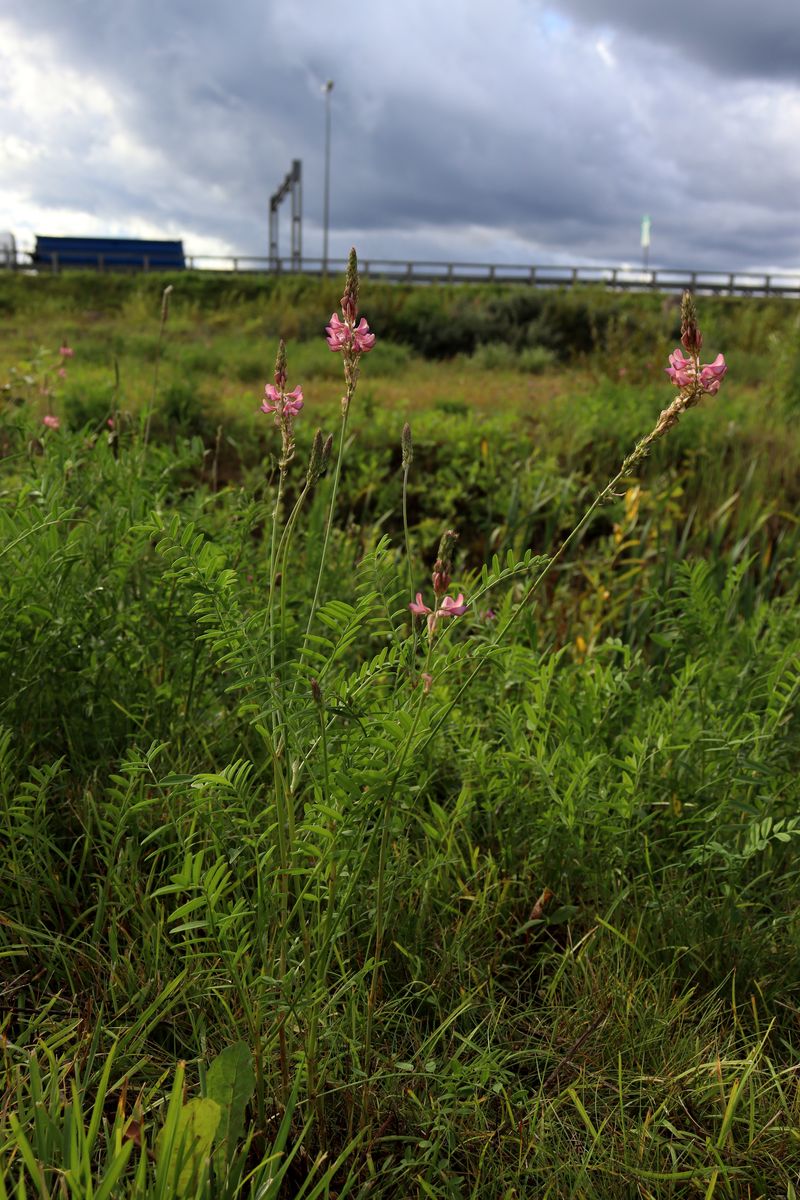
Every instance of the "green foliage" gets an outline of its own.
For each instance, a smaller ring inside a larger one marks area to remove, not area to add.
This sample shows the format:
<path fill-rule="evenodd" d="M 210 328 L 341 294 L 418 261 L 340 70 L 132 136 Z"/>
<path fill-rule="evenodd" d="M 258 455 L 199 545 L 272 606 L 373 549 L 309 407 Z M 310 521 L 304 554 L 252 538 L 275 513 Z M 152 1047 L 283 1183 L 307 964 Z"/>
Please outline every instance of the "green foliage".
<path fill-rule="evenodd" d="M 256 1083 L 252 1062 L 252 1055 L 246 1044 L 240 1041 L 226 1048 L 217 1056 L 206 1077 L 206 1090 L 209 1098 L 217 1104 L 220 1110 L 221 1117 L 217 1135 L 224 1141 L 228 1158 L 232 1156 L 244 1132 L 246 1107 L 252 1098 Z"/>
<path fill-rule="evenodd" d="M 240 328 L 216 314 L 221 282 L 188 276 L 171 340 L 120 334 L 121 376 L 80 350 L 52 396 L 62 428 L 43 430 L 40 381 L 53 355 L 31 353 L 9 379 L 0 407 L 0 991 L 0 1196 L 130 1198 L 420 1197 L 790 1195 L 795 1185 L 797 1027 L 800 644 L 790 352 L 759 401 L 729 379 L 717 399 L 692 412 L 555 557 L 633 440 L 652 425 L 671 390 L 631 356 L 675 321 L 656 299 L 491 290 L 365 289 L 364 309 L 380 333 L 379 313 L 420 353 L 478 353 L 438 373 L 389 341 L 369 356 L 325 478 L 305 485 L 313 394 L 342 363 L 321 344 L 290 349 L 290 380 L 307 388 L 295 457 L 282 476 L 271 422 L 247 443 L 245 418 L 224 433 L 212 393 L 233 360 L 259 390 L 270 377 L 269 349 L 244 327 L 324 325 L 341 285 L 230 279 L 223 286 Z M 459 528 L 450 595 L 466 594 L 468 613 L 439 619 L 433 639 L 407 608 L 416 590 L 431 604 L 430 574 L 443 526 Z M 430 410 L 412 415 L 414 457 L 406 480 L 399 451 L 403 413 L 377 402 L 400 368 L 436 386 Z M 96 279 L 97 301 L 131 319 L 158 301 L 158 282 Z M 754 373 L 768 318 L 712 305 L 707 343 L 736 327 Z M 26 294 L 2 280 L 9 304 L 51 306 L 85 303 L 89 279 L 61 277 Z M 558 398 L 524 415 L 503 409 L 502 396 L 539 362 Z M 452 381 L 479 369 L 492 394 L 484 412 Z M 589 354 L 579 375 L 553 373 L 553 357 Z M 143 416 L 156 392 L 148 443 Z M 364 401 L 373 364 L 382 378 Z"/>

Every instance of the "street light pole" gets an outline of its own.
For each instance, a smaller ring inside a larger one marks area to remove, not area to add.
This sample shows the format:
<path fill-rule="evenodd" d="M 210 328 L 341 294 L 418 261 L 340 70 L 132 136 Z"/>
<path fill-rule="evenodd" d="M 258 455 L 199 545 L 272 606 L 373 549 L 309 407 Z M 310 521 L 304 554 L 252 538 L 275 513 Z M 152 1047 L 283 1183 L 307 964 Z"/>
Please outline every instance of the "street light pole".
<path fill-rule="evenodd" d="M 327 278 L 328 264 L 329 210 L 330 206 L 330 153 L 331 131 L 331 95 L 334 85 L 333 80 L 328 80 L 324 86 L 326 111 L 325 128 L 325 157 L 324 190 L 323 237 L 323 275 Z"/>

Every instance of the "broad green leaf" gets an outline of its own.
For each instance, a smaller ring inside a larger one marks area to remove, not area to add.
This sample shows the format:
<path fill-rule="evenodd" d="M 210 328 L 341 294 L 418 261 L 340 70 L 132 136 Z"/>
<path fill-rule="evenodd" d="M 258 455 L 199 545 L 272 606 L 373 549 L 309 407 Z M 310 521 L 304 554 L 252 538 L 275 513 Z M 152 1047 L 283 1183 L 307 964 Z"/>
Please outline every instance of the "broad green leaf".
<path fill-rule="evenodd" d="M 227 1156 L 230 1158 L 243 1131 L 246 1105 L 252 1097 L 256 1082 L 250 1049 L 243 1040 L 225 1048 L 213 1062 L 207 1074 L 206 1089 L 208 1096 L 217 1103 L 221 1111 L 221 1117 L 217 1134 L 220 1140 L 227 1142 Z"/>
<path fill-rule="evenodd" d="M 159 1161 L 165 1152 L 171 1157 L 167 1171 L 170 1183 L 176 1197 L 180 1198 L 195 1190 L 199 1174 L 211 1149 L 221 1116 L 221 1107 L 215 1100 L 208 1098 L 198 1098 L 190 1101 L 180 1109 L 173 1138 L 166 1138 L 167 1129 L 162 1130 L 158 1140 L 157 1155 Z"/>

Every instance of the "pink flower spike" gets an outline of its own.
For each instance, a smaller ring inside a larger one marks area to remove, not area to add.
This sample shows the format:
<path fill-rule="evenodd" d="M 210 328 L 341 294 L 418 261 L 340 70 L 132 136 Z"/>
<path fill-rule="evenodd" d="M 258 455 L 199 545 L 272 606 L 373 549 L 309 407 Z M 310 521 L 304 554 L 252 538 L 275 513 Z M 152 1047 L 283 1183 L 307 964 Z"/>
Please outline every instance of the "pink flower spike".
<path fill-rule="evenodd" d="M 59 353 L 62 358 L 70 358 L 74 356 L 74 351 L 66 342 L 61 345 L 59 349 Z"/>
<path fill-rule="evenodd" d="M 438 615 L 447 616 L 456 616 L 463 615 L 467 610 L 468 606 L 464 601 L 464 596 L 460 592 L 458 596 L 454 601 L 451 597 L 445 597 L 438 611 Z"/>
<path fill-rule="evenodd" d="M 57 372 L 59 378 L 63 379 L 67 377 L 67 372 L 65 368 L 61 366 Z"/>
<path fill-rule="evenodd" d="M 57 430 L 60 426 L 60 421 L 58 417 L 52 414 L 48 414 L 43 417 L 43 423 L 47 428 Z"/>
<path fill-rule="evenodd" d="M 424 603 L 421 593 L 417 593 L 415 601 L 409 603 L 408 607 L 413 614 L 421 616 L 426 614 L 430 614 L 432 610 L 427 606 Z"/>

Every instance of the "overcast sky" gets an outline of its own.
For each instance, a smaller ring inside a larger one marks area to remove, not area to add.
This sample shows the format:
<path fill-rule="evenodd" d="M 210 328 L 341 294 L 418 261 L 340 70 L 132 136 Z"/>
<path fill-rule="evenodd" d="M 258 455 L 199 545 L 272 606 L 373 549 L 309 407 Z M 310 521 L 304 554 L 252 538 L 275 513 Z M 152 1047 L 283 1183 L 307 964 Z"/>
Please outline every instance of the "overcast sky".
<path fill-rule="evenodd" d="M 652 217 L 651 264 L 681 267 L 800 269 L 800 0 L 431 0 L 377 0 L 346 4 L 309 0 L 0 0 L 0 226 L 30 246 L 36 233 L 183 238 L 187 252 L 268 254 L 268 201 L 296 157 L 304 163 L 303 252 L 321 254 L 325 112 L 323 83 L 334 79 L 330 254 L 339 257 L 354 243 L 362 256 L 530 263 L 638 263 L 641 216 Z M 281 253 L 290 252 L 287 203 L 281 220 Z"/>

